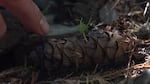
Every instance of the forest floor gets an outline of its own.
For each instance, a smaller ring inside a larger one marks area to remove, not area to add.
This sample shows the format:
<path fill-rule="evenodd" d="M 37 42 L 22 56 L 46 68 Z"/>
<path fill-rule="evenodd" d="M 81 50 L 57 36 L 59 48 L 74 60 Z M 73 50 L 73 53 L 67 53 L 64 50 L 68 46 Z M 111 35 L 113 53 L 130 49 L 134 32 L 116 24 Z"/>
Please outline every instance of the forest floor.
<path fill-rule="evenodd" d="M 136 0 L 127 1 L 123 0 L 118 0 L 114 2 L 110 0 L 110 2 L 106 2 L 99 11 L 95 12 L 100 12 L 98 17 L 87 15 L 89 11 L 87 6 L 85 6 L 81 3 L 77 3 L 75 8 L 77 9 L 81 7 L 84 9 L 80 10 L 77 10 L 77 14 L 69 17 L 69 22 L 68 19 L 62 20 L 61 25 L 57 20 L 60 20 L 60 18 L 56 18 L 56 23 L 60 26 L 52 26 L 53 33 L 45 37 L 40 37 L 30 33 L 23 30 L 22 26 L 15 17 L 12 16 L 5 10 L 2 11 L 8 25 L 8 31 L 4 38 L 0 42 L 0 84 L 143 84 L 149 84 L 143 82 L 149 81 L 150 73 L 150 28 L 150 2 L 147 1 L 143 2 L 135 2 Z M 88 52 L 95 52 L 95 58 L 92 58 L 92 62 L 94 59 L 94 65 L 88 61 L 84 60 L 80 60 L 80 55 L 87 55 Z M 53 20 L 49 16 L 46 8 L 43 12 L 45 16 L 50 24 L 55 23 L 55 21 L 51 22 Z M 73 62 L 68 61 L 68 59 L 59 58 L 59 55 L 62 55 L 62 53 L 69 57 Z M 99 56 L 99 52 L 107 54 L 105 60 Z M 76 58 L 72 58 L 72 54 L 79 56 L 79 62 L 76 62 Z M 93 48 L 93 46 L 98 44 L 102 45 L 102 49 L 100 48 Z M 101 38 L 98 41 L 99 37 L 104 35 L 104 38 L 110 39 L 107 41 L 100 41 L 105 39 Z M 80 65 L 82 64 L 89 67 L 85 69 L 84 68 L 80 69 Z M 51 68 L 57 67 L 63 67 L 60 71 L 56 69 L 52 70 Z M 116 48 L 111 48 L 105 49 L 105 47 L 110 47 L 106 45 L 114 46 Z M 65 63 L 72 66 L 70 67 L 63 66 Z M 85 51 L 87 48 L 87 52 L 83 54 L 79 51 Z M 127 58 L 126 62 L 123 56 L 124 54 Z M 47 55 L 55 55 L 50 57 L 52 58 L 48 58 Z M 92 49 L 88 49 L 89 45 L 92 46 Z M 99 33 L 93 34 L 93 30 Z M 75 61 L 74 66 L 70 65 Z M 79 19 L 79 16 L 83 17 L 85 18 Z M 73 50 L 73 48 L 77 48 L 77 51 Z M 93 4 L 89 6 L 94 8 Z M 44 54 L 46 58 L 42 57 L 44 52 Z M 68 49 L 68 53 L 64 51 Z M 47 62 L 47 59 L 52 62 Z M 75 66 L 72 70 L 69 69 Z M 107 61 L 105 62 L 98 62 L 100 61 Z M 84 13 L 81 12 L 85 9 Z M 77 24 L 79 26 L 73 26 Z M 68 41 L 71 44 L 67 44 Z M 78 45 L 80 47 L 74 47 Z M 40 61 L 44 59 L 44 62 Z M 91 14 L 96 14 L 92 12 Z M 73 18 L 78 18 L 77 20 Z M 119 40 L 121 36 L 121 41 Z M 117 57 L 112 57 L 114 55 Z M 116 63 L 114 64 L 110 62 Z M 55 30 L 62 30 L 58 31 Z"/>

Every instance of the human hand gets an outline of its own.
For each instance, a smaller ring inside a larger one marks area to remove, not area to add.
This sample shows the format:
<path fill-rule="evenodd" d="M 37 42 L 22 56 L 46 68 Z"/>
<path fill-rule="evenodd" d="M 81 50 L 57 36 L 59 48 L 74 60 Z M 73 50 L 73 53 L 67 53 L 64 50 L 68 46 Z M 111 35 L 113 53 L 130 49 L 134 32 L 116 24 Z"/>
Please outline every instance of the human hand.
<path fill-rule="evenodd" d="M 5 8 L 9 11 L 20 20 L 26 29 L 34 33 L 41 35 L 46 35 L 48 32 L 49 26 L 42 14 L 37 6 L 36 6 L 32 0 L 0 0 L 0 6 L 1 6 Z M 0 14 L 0 38 L 5 34 L 6 30 L 6 25 L 4 21 L 2 16 Z"/>

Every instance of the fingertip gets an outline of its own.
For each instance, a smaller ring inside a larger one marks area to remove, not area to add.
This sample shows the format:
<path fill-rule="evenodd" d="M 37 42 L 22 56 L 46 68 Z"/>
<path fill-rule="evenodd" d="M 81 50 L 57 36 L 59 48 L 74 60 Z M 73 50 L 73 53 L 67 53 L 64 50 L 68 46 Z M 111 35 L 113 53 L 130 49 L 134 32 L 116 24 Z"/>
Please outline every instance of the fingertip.
<path fill-rule="evenodd" d="M 43 36 L 48 34 L 49 30 L 49 25 L 46 20 L 45 18 L 42 18 L 40 22 L 40 28 L 41 34 L 39 34 Z"/>
<path fill-rule="evenodd" d="M 47 34 L 49 30 L 49 26 L 43 15 L 39 9 L 36 5 L 32 0 L 19 0 L 15 2 L 11 1 L 5 1 L 5 6 L 7 9 L 8 10 L 21 21 L 24 26 L 24 28 L 25 28 L 30 31 L 34 33 L 42 36 Z"/>

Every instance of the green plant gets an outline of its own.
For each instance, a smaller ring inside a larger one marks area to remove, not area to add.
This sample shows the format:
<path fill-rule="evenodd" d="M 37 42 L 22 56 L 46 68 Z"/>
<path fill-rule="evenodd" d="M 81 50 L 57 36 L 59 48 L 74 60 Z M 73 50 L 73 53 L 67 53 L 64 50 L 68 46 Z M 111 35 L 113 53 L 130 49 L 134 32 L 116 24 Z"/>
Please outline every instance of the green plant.
<path fill-rule="evenodd" d="M 86 42 L 88 41 L 86 37 L 86 31 L 87 31 L 92 20 L 92 17 L 90 17 L 87 24 L 86 25 L 83 21 L 83 18 L 81 18 L 80 22 L 80 26 L 79 30 L 80 34 L 82 34 Z"/>

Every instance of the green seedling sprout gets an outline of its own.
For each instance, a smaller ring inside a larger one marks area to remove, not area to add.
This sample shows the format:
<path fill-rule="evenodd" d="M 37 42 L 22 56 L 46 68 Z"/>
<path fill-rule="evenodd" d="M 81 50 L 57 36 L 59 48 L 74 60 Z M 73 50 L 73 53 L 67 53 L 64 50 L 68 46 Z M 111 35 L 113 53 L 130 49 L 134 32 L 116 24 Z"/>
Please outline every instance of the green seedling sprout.
<path fill-rule="evenodd" d="M 86 42 L 88 42 L 87 38 L 86 37 L 86 32 L 92 20 L 92 17 L 89 18 L 91 19 L 89 19 L 87 24 L 84 24 L 83 19 L 82 17 L 80 21 L 80 26 L 79 30 L 80 34 L 82 34 Z"/>

